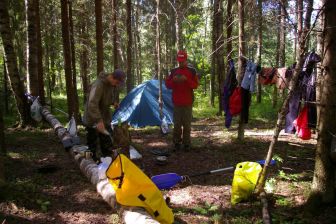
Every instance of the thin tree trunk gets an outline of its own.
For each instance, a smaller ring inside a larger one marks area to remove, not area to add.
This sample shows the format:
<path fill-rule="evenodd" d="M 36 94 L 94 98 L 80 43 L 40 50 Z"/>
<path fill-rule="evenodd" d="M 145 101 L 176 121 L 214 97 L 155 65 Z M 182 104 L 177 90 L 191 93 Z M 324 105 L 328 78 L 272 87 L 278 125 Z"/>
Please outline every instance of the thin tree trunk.
<path fill-rule="evenodd" d="M 4 128 L 5 130 L 3 116 L 2 112 L 2 108 L 0 108 L 0 189 L 2 188 L 5 183 L 5 164 L 6 148 L 5 139 L 5 135 Z"/>
<path fill-rule="evenodd" d="M 202 46 L 202 57 L 205 58 L 206 58 L 205 51 L 205 43 L 207 39 L 207 37 L 208 29 L 207 31 L 208 25 L 208 16 L 206 16 L 205 21 L 204 32 L 204 36 Z M 207 77 L 206 75 L 202 76 L 204 77 L 203 92 L 206 96 L 207 94 Z M 205 63 L 204 58 L 202 64 L 202 69 L 205 74 Z M 209 1 L 209 5 L 211 4 Z M 205 13 L 207 13 L 206 10 Z"/>
<path fill-rule="evenodd" d="M 218 111 L 218 115 L 221 115 L 223 110 L 222 105 L 222 90 L 223 76 L 224 76 L 223 72 L 225 71 L 224 58 L 224 42 L 223 21 L 223 1 L 221 0 L 215 0 L 214 3 L 214 32 L 213 30 L 215 37 L 214 36 L 215 44 L 215 51 L 213 55 L 213 57 L 215 57 L 216 68 L 217 82 L 217 91 L 219 103 Z"/>
<path fill-rule="evenodd" d="M 126 22 L 127 30 L 127 72 L 126 70 L 127 76 L 127 92 L 129 92 L 133 89 L 134 85 L 133 83 L 132 64 L 133 60 L 132 59 L 132 40 L 133 42 L 132 35 L 132 1 L 130 0 L 126 0 L 126 4 L 127 18 Z"/>
<path fill-rule="evenodd" d="M 233 0 L 228 0 L 227 3 L 227 16 L 226 23 L 227 39 L 226 46 L 227 54 L 227 58 L 230 59 L 231 59 L 232 51 L 232 35 L 234 15 L 232 13 Z M 228 70 L 229 68 L 229 63 L 228 65 Z"/>
<path fill-rule="evenodd" d="M 320 107 L 320 117 L 318 127 L 319 135 L 318 133 L 317 147 L 316 151 L 314 176 L 312 184 L 311 191 L 307 204 L 311 211 L 316 213 L 320 209 L 322 204 L 328 204 L 334 202 L 335 198 L 335 166 L 332 162 L 330 156 L 330 148 L 331 150 L 333 136 L 336 132 L 335 113 L 336 115 L 336 91 L 335 87 L 336 83 L 336 42 L 335 44 L 336 36 L 336 6 L 333 0 L 325 0 L 321 1 L 325 4 L 325 25 L 327 28 L 325 31 L 325 36 L 324 41 L 325 51 L 324 59 L 322 63 L 325 69 L 324 84 L 321 88 L 320 98 L 322 107 Z"/>
<path fill-rule="evenodd" d="M 54 91 L 56 86 L 56 63 L 55 65 L 56 59 L 56 51 L 55 46 L 53 46 L 51 43 L 50 47 L 50 62 L 51 78 L 51 87 L 52 91 Z M 52 44 L 54 39 L 53 38 L 51 34 L 50 44 L 51 42 Z"/>
<path fill-rule="evenodd" d="M 133 35 L 134 41 L 133 47 L 134 49 L 134 62 L 135 71 L 134 84 L 136 85 L 140 84 L 140 78 L 139 65 L 138 60 L 139 62 L 139 56 L 138 52 L 139 50 L 138 46 L 139 42 L 138 41 L 139 29 L 138 25 L 139 21 L 139 0 L 137 0 L 135 4 L 134 11 L 133 13 L 135 18 L 134 23 L 134 37 Z M 137 80 L 135 83 L 135 79 Z"/>
<path fill-rule="evenodd" d="M 38 82 L 38 86 L 40 103 L 43 105 L 45 102 L 44 80 L 43 63 L 43 55 L 42 44 L 41 35 L 40 16 L 40 12 L 39 1 L 41 0 L 33 0 L 35 1 L 36 21 L 36 41 L 37 47 L 37 68 Z"/>
<path fill-rule="evenodd" d="M 68 2 L 69 12 L 69 27 L 71 51 L 71 58 L 72 78 L 72 85 L 74 96 L 74 106 L 73 104 L 74 110 L 74 116 L 78 124 L 81 120 L 81 117 L 79 111 L 79 104 L 77 86 L 77 81 L 76 62 L 75 46 L 74 33 L 73 18 L 72 13 L 72 0 L 71 0 Z"/>
<path fill-rule="evenodd" d="M 262 21 L 263 17 L 262 12 L 262 0 L 258 0 L 258 32 L 257 49 L 257 64 L 260 65 L 262 64 L 262 58 L 261 60 L 262 50 Z M 262 97 L 262 87 L 260 82 L 259 81 L 259 77 L 258 75 L 257 93 L 257 103 L 261 103 Z"/>
<path fill-rule="evenodd" d="M 316 53 L 322 57 L 322 61 L 317 64 L 317 68 L 316 89 L 316 101 L 319 102 L 321 101 L 321 90 L 323 86 L 323 83 L 324 69 L 322 65 L 323 60 L 324 56 L 324 46 L 325 22 L 324 11 L 320 11 L 320 16 L 316 19 L 318 19 L 318 23 L 317 42 Z M 318 8 L 322 10 L 324 10 L 322 8 L 324 4 L 324 0 L 318 0 Z M 320 111 L 320 107 L 317 107 L 317 124 L 319 124 Z"/>
<path fill-rule="evenodd" d="M 58 79 L 58 85 L 56 85 L 60 88 L 58 89 L 63 89 L 64 87 L 63 83 L 62 74 L 59 69 L 58 71 L 58 77 L 57 75 Z M 61 69 L 61 60 L 63 59 L 58 59 L 57 62 L 57 68 L 60 69 Z"/>
<path fill-rule="evenodd" d="M 215 54 L 216 48 L 216 38 L 217 40 L 216 33 L 216 2 L 214 1 L 212 1 L 213 14 L 212 21 L 212 47 L 211 66 L 211 70 L 210 89 L 210 102 L 212 107 L 214 107 L 215 103 L 215 80 L 217 69 Z"/>
<path fill-rule="evenodd" d="M 2 109 L 4 109 L 0 107 L 0 155 L 1 153 L 0 157 L 6 154 L 5 136 L 4 130 L 5 130 L 4 122 L 3 118 Z M 0 182 L 1 180 L 1 174 L 0 175 Z M 1 160 L 0 162 L 1 164 Z M 1 172 L 1 168 L 0 171 Z"/>
<path fill-rule="evenodd" d="M 281 4 L 278 5 L 277 22 L 278 26 L 277 31 L 278 31 L 277 33 L 276 52 L 275 67 L 280 67 L 280 45 L 281 21 L 281 8 L 282 8 Z M 273 86 L 273 91 L 272 104 L 273 108 L 275 108 L 277 104 L 278 98 L 278 90 L 276 85 Z"/>
<path fill-rule="evenodd" d="M 183 50 L 183 33 L 182 24 L 183 16 L 182 12 L 183 8 L 183 0 L 175 0 L 175 16 L 176 38 L 176 50 Z"/>
<path fill-rule="evenodd" d="M 299 40 L 299 45 L 300 59 L 297 64 L 295 68 L 289 88 L 289 92 L 287 97 L 284 102 L 278 116 L 277 122 L 275 127 L 273 137 L 270 144 L 263 169 L 257 184 L 256 189 L 257 194 L 263 192 L 269 166 L 272 159 L 273 154 L 275 145 L 278 140 L 279 134 L 281 130 L 282 125 L 288 110 L 289 101 L 293 95 L 294 91 L 293 91 L 298 81 L 300 73 L 302 70 L 304 62 L 304 57 L 306 50 L 306 44 L 307 38 L 306 38 L 309 34 L 310 21 L 313 8 L 312 0 L 309 0 L 307 7 L 305 21 L 305 27 Z"/>
<path fill-rule="evenodd" d="M 177 49 L 176 48 L 177 45 L 176 40 L 176 19 L 175 4 L 173 8 L 173 6 L 170 7 L 171 11 L 170 9 L 171 18 L 170 21 L 170 25 L 171 43 L 170 61 L 172 67 L 174 67 L 177 65 L 176 58 Z"/>
<path fill-rule="evenodd" d="M 96 44 L 97 64 L 97 76 L 98 76 L 100 72 L 104 71 L 104 67 L 103 42 L 103 34 L 102 15 L 102 0 L 95 0 L 95 8 L 96 34 Z"/>
<path fill-rule="evenodd" d="M 88 35 L 87 30 L 87 21 L 83 21 L 81 25 L 81 42 L 82 40 L 81 46 L 82 46 L 80 54 L 80 72 L 82 81 L 84 100 L 84 104 L 86 101 L 89 93 L 89 89 L 88 70 L 89 66 L 88 64 L 89 60 L 88 55 L 88 50 L 87 39 Z"/>
<path fill-rule="evenodd" d="M 65 76 L 66 86 L 67 98 L 68 110 L 69 118 L 75 113 L 74 102 L 74 94 L 72 78 L 71 63 L 71 54 L 70 33 L 69 25 L 68 10 L 68 5 L 67 0 L 61 0 L 61 12 L 62 34 L 63 46 L 64 66 Z"/>
<path fill-rule="evenodd" d="M 287 0 L 281 0 L 281 12 L 280 33 L 280 37 L 279 54 L 279 66 L 281 67 L 285 67 L 285 50 L 286 38 L 285 40 L 286 32 L 286 19 L 285 8 L 287 4 Z"/>
<path fill-rule="evenodd" d="M 137 61 L 136 61 L 138 69 L 138 81 L 140 85 L 143 82 L 142 77 L 142 58 L 141 54 L 142 50 L 142 46 L 141 42 L 139 26 L 140 8 L 140 0 L 137 0 L 136 17 L 136 27 L 137 33 L 136 31 L 137 47 Z"/>
<path fill-rule="evenodd" d="M 36 17 L 36 13 L 35 0 L 25 0 L 26 10 L 26 16 L 27 38 L 27 86 L 28 92 L 34 96 L 38 96 L 39 94 L 39 90 L 38 69 L 37 44 L 37 36 Z"/>
<path fill-rule="evenodd" d="M 159 97 L 160 115 L 161 120 L 163 117 L 163 110 L 162 91 L 162 78 L 163 80 L 161 69 L 161 57 L 160 59 L 161 54 L 160 37 L 160 19 L 159 15 L 160 9 L 160 0 L 156 0 L 156 41 L 156 51 L 157 69 L 157 73 L 159 81 Z"/>
<path fill-rule="evenodd" d="M 117 5 L 118 7 L 117 1 L 119 0 L 112 0 L 112 20 L 111 25 L 112 29 L 112 34 L 113 52 L 113 59 L 114 69 L 118 69 L 119 68 L 118 51 L 118 46 L 117 39 L 118 35 L 117 26 Z"/>
<path fill-rule="evenodd" d="M 297 38 L 299 39 L 302 33 L 303 23 L 303 0 L 298 0 L 296 1 L 297 7 Z M 299 59 L 299 51 L 297 51 L 296 54 L 296 61 L 300 60 Z M 299 46 L 295 47 L 298 49 Z M 297 40 L 297 44 L 299 44 L 298 42 Z"/>
<path fill-rule="evenodd" d="M 12 31 L 10 25 L 10 18 L 8 13 L 7 0 L 2 0 L 0 3 L 0 31 L 3 45 L 5 54 L 5 62 L 7 73 L 9 79 L 10 85 L 14 95 L 19 114 L 19 125 L 21 126 L 32 125 L 32 120 L 30 116 L 30 108 L 26 99 L 25 94 L 24 86 L 20 76 L 17 64 L 17 58 L 14 49 L 13 39 L 14 40 Z"/>
<path fill-rule="evenodd" d="M 4 89 L 4 112 L 6 115 L 9 114 L 9 99 L 8 82 L 8 78 L 5 62 L 5 58 L 3 58 L 3 77 L 4 83 L 3 81 Z"/>
<path fill-rule="evenodd" d="M 245 67 L 245 58 L 244 58 L 246 54 L 246 47 L 244 37 L 245 39 L 244 22 L 244 8 L 245 4 L 244 0 L 238 0 L 239 28 L 239 49 L 238 68 L 238 86 L 240 86 L 243 78 L 244 77 Z M 245 124 L 243 118 L 241 113 L 240 118 L 238 130 L 238 140 L 242 141 L 244 138 L 244 129 Z"/>
<path fill-rule="evenodd" d="M 295 3 L 295 19 L 296 23 L 294 29 L 294 33 L 293 50 L 293 59 L 294 63 L 296 61 L 297 49 L 298 33 L 298 16 L 299 18 L 298 11 L 298 0 L 296 0 Z"/>
<path fill-rule="evenodd" d="M 50 109 L 52 112 L 53 108 L 52 93 L 52 84 L 50 68 L 50 48 L 47 41 L 44 42 L 46 43 L 45 46 L 46 51 L 45 58 L 45 62 L 46 70 L 48 85 L 48 92 L 47 92 L 49 100 Z"/>

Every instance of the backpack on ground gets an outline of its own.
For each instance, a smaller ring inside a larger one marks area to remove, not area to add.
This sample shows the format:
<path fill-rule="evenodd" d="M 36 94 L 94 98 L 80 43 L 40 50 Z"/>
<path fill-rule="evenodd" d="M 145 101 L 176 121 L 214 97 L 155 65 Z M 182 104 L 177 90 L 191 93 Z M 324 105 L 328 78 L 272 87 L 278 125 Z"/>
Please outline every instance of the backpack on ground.
<path fill-rule="evenodd" d="M 106 176 L 113 187 L 116 193 L 116 199 L 119 204 L 126 206 L 143 207 L 152 216 L 159 222 L 163 224 L 170 224 L 174 222 L 174 216 L 172 211 L 167 205 L 160 190 L 157 187 L 146 174 L 145 174 L 130 160 L 123 154 L 119 154 L 112 162 L 106 172 Z"/>

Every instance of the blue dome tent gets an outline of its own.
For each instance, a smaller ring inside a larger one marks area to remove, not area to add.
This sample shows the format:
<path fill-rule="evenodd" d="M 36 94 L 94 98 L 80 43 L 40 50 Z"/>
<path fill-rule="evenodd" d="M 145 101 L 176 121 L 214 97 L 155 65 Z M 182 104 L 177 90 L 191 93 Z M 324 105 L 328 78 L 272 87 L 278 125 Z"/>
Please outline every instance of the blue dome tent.
<path fill-rule="evenodd" d="M 158 99 L 159 97 L 159 80 L 149 80 L 138 86 L 133 89 L 122 101 L 119 108 L 115 113 L 112 118 L 112 125 L 116 125 L 119 121 L 124 122 L 128 122 L 132 127 L 159 126 L 161 125 L 162 121 L 160 117 L 160 112 Z M 173 112 L 172 93 L 163 83 L 162 87 L 163 109 L 163 119 L 165 119 L 168 124 L 173 124 Z"/>

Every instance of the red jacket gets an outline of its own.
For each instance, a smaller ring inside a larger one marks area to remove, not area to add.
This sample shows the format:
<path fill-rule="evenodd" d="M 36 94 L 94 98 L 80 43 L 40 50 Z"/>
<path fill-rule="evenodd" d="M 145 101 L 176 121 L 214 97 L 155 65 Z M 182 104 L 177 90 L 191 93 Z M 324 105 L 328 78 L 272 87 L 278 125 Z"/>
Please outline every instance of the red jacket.
<path fill-rule="evenodd" d="M 168 77 L 165 82 L 167 88 L 172 89 L 172 93 L 173 103 L 176 106 L 191 106 L 193 103 L 193 89 L 196 89 L 198 86 L 198 78 L 195 69 L 188 67 L 184 67 L 186 68 L 177 68 L 173 69 Z M 186 76 L 187 80 L 181 83 L 174 82 L 173 79 L 176 75 L 181 75 Z"/>

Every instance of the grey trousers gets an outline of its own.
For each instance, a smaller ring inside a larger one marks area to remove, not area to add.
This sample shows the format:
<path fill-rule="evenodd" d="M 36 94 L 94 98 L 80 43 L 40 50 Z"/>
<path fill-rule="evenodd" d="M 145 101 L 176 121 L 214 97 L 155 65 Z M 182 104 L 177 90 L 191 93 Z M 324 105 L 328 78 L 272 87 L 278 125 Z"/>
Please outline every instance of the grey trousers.
<path fill-rule="evenodd" d="M 182 143 L 186 145 L 190 145 L 191 141 L 190 136 L 191 131 L 192 111 L 192 106 L 175 106 L 174 109 L 174 132 L 173 136 L 175 145 L 176 144 L 178 144 Z"/>

